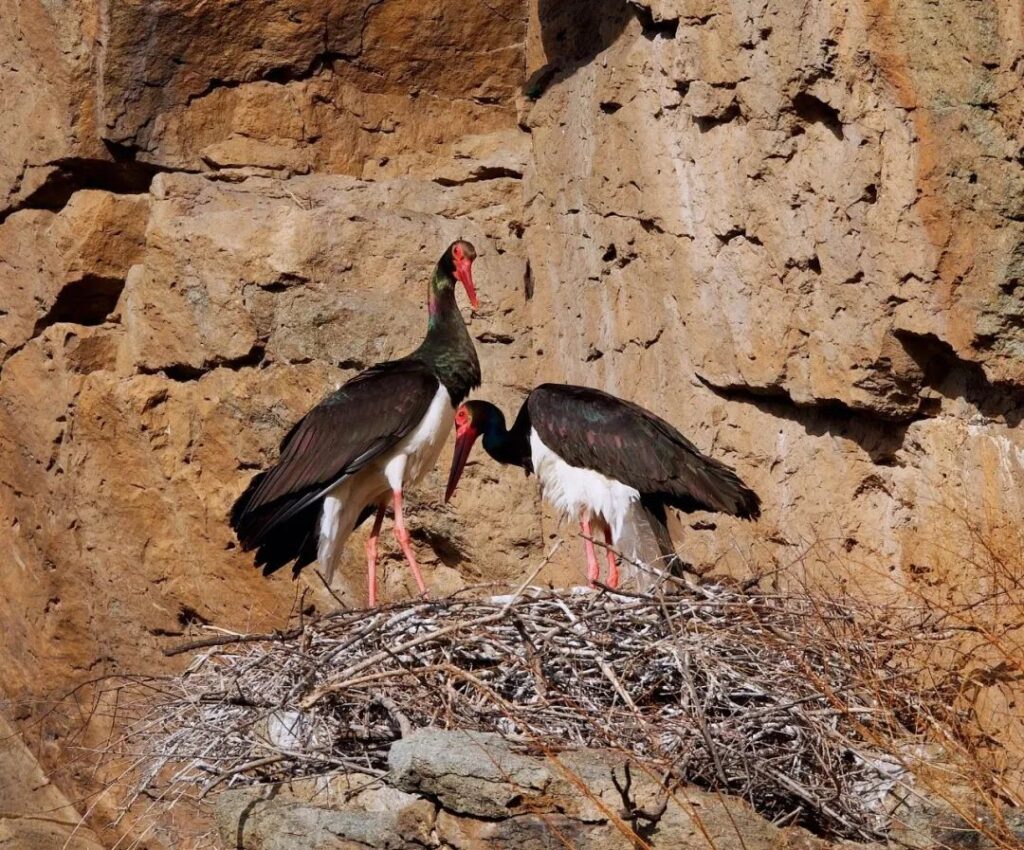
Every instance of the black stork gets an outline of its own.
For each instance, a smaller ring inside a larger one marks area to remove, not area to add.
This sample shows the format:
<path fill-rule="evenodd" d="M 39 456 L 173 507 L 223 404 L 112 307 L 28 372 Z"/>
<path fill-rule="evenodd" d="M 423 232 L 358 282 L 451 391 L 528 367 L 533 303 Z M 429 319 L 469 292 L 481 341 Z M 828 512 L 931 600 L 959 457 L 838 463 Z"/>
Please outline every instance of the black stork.
<path fill-rule="evenodd" d="M 376 605 L 376 565 L 377 541 L 388 502 L 393 501 L 395 535 L 422 595 L 426 590 L 403 518 L 403 489 L 418 482 L 434 465 L 452 425 L 455 407 L 481 382 L 479 360 L 455 299 L 455 280 L 463 285 L 473 308 L 478 305 L 472 273 L 476 251 L 470 243 L 460 239 L 449 246 L 438 262 L 428 288 L 428 329 L 422 344 L 407 357 L 371 366 L 328 395 L 292 428 L 281 444 L 279 462 L 253 479 L 231 510 L 231 523 L 245 551 L 256 549 L 255 562 L 268 575 L 292 562 L 294 574 L 317 559 L 329 584 L 351 531 L 371 516 L 376 515 L 366 546 L 369 605 Z"/>
<path fill-rule="evenodd" d="M 476 439 L 482 435 L 484 450 L 499 463 L 515 465 L 537 474 L 543 497 L 566 517 L 580 521 L 586 553 L 588 581 L 593 585 L 600 577 L 593 539 L 593 524 L 603 531 L 608 567 L 608 587 L 616 588 L 620 582 L 614 547 L 633 563 L 653 555 L 669 562 L 675 557 L 666 522 L 669 507 L 685 512 L 717 511 L 752 520 L 760 515 L 760 499 L 728 466 L 703 454 L 666 421 L 637 405 L 592 388 L 546 383 L 534 389 L 525 400 L 510 430 L 501 411 L 490 402 L 474 400 L 461 405 L 455 415 L 456 443 L 445 499 L 451 499 Z"/>

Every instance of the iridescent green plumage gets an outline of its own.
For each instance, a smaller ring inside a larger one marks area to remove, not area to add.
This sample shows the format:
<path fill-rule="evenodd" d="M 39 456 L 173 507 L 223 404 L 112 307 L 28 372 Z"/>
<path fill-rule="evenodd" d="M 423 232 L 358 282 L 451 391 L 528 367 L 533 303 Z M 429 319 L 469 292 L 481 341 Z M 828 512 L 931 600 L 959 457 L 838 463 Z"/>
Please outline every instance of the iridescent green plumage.
<path fill-rule="evenodd" d="M 448 390 L 454 405 L 459 404 L 481 381 L 481 371 L 475 348 L 455 299 L 455 280 L 452 270 L 441 258 L 430 281 L 428 295 L 428 331 L 421 345 L 408 357 L 426 363 Z"/>

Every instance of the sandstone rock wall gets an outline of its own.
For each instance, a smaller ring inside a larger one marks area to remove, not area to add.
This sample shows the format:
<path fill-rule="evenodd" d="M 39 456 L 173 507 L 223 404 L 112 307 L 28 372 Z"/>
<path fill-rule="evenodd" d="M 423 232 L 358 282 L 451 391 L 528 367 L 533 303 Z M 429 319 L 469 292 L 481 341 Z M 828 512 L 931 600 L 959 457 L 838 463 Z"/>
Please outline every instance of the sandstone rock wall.
<path fill-rule="evenodd" d="M 535 22 L 535 55 L 564 69 L 523 119 L 532 131 L 534 165 L 524 184 L 531 225 L 526 238 L 539 300 L 534 324 L 544 377 L 564 376 L 634 393 L 637 386 L 663 410 L 676 410 L 699 441 L 733 461 L 773 504 L 757 528 L 693 521 L 691 541 L 705 557 L 790 560 L 807 543 L 832 537 L 840 544 L 812 558 L 825 562 L 835 556 L 889 575 L 872 579 L 905 584 L 913 567 L 934 566 L 966 554 L 960 520 L 989 521 L 991 534 L 1017 540 L 1021 358 L 1020 258 L 1022 247 L 1019 64 L 1023 42 L 1012 4 L 820 3 L 809 9 L 770 3 L 664 2 L 632 14 L 611 3 L 590 22 L 586 47 L 563 48 L 572 21 Z"/>
<path fill-rule="evenodd" d="M 229 628 L 275 628 L 290 611 L 336 605 L 315 577 L 261 579 L 236 549 L 224 515 L 254 470 L 269 462 L 286 427 L 326 390 L 370 362 L 407 351 L 422 334 L 424 280 L 445 243 L 463 233 L 478 245 L 482 309 L 471 321 L 487 381 L 481 393 L 512 409 L 527 388 L 544 379 L 586 382 L 635 398 L 677 423 L 700 447 L 733 464 L 764 498 L 764 518 L 754 525 L 698 514 L 679 523 L 681 551 L 695 567 L 851 586 L 899 602 L 970 596 L 992 563 L 1019 564 L 1024 458 L 1019 390 L 1024 383 L 1024 156 L 1020 147 L 1022 20 L 1014 2 L 839 0 L 803 6 L 771 0 L 723 0 L 408 2 L 223 3 L 0 2 L 0 311 L 0 618 L 0 680 L 13 715 L 26 720 L 74 682 L 120 671 L 164 668 L 160 647 L 198 621 Z M 472 465 L 453 507 L 440 505 L 442 472 L 425 482 L 414 519 L 430 585 L 442 592 L 471 582 L 520 578 L 561 532 L 528 481 L 483 461 Z M 1021 742 L 1010 687 L 996 678 L 978 687 L 992 731 Z M 338 594 L 349 605 L 364 599 L 360 546 L 352 547 Z M 578 581 L 577 542 L 570 538 L 541 578 Z M 48 765 L 62 761 L 62 737 L 79 721 L 55 715 L 41 746 Z M 385 599 L 410 590 L 393 550 L 385 567 Z M 69 785 L 92 787 L 86 770 Z"/>
<path fill-rule="evenodd" d="M 6 719 L 0 718 L 0 849 L 5 850 L 26 850 L 59 847 L 69 850 L 102 850 L 103 846 L 93 831 L 83 822 L 80 814 L 59 789 L 49 780 L 32 754 L 20 739 L 17 731 Z"/>

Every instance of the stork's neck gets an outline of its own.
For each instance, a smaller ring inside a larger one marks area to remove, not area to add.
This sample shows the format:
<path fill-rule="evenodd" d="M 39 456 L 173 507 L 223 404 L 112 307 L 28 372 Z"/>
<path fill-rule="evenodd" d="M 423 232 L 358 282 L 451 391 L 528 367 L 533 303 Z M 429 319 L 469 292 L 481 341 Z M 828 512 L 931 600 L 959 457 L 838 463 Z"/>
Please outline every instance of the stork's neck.
<path fill-rule="evenodd" d="M 503 418 L 499 420 L 488 421 L 483 428 L 482 443 L 485 450 L 493 459 L 502 464 L 519 466 L 527 470 L 531 470 L 529 437 L 528 429 L 520 428 L 518 419 L 510 432 Z"/>
<path fill-rule="evenodd" d="M 475 348 L 455 299 L 455 280 L 449 275 L 437 267 L 430 283 L 428 293 L 428 328 L 426 336 L 414 355 L 427 364 L 446 387 L 455 405 L 459 404 L 473 388 L 479 386 L 481 379 L 480 367 Z"/>

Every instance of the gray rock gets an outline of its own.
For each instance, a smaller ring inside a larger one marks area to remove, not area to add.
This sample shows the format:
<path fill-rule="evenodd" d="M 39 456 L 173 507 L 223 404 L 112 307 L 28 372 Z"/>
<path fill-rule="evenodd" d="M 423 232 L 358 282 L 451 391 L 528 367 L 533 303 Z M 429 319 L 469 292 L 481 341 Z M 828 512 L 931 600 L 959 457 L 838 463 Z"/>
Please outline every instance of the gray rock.
<path fill-rule="evenodd" d="M 587 824 L 562 814 L 522 814 L 499 820 L 482 820 L 455 816 L 442 811 L 437 819 L 437 835 L 443 847 L 449 846 L 457 850 L 560 850 L 567 847 L 591 850 L 632 850 L 636 845 L 625 834 L 606 824 Z"/>
<path fill-rule="evenodd" d="M 430 802 L 387 787 L 356 795 L 349 800 L 317 805 L 302 798 L 308 796 L 291 788 L 269 786 L 225 792 L 217 805 L 217 821 L 219 833 L 226 847 L 248 850 L 365 850 L 402 850 L 435 846 L 431 841 L 436 809 Z"/>
<path fill-rule="evenodd" d="M 422 794 L 436 799 L 442 807 L 452 812 L 482 817 L 501 817 L 529 810 L 541 801 L 552 780 L 551 774 L 541 761 L 514 752 L 508 742 L 496 734 L 446 731 L 428 728 L 420 730 L 393 745 L 389 755 L 392 783 L 403 791 Z"/>
<path fill-rule="evenodd" d="M 366 777 L 342 776 L 330 782 L 311 780 L 267 788 L 224 792 L 218 806 L 218 824 L 225 846 L 245 850 L 557 850 L 633 850 L 637 847 L 695 850 L 740 847 L 752 850 L 869 850 L 865 845 L 821 840 L 798 828 L 779 828 L 759 816 L 742 800 L 681 786 L 666 794 L 656 774 L 634 764 L 626 782 L 626 754 L 599 750 L 571 750 L 534 756 L 519 752 L 514 744 L 494 734 L 422 729 L 393 745 L 389 759 L 391 771 L 386 784 L 368 783 Z"/>

